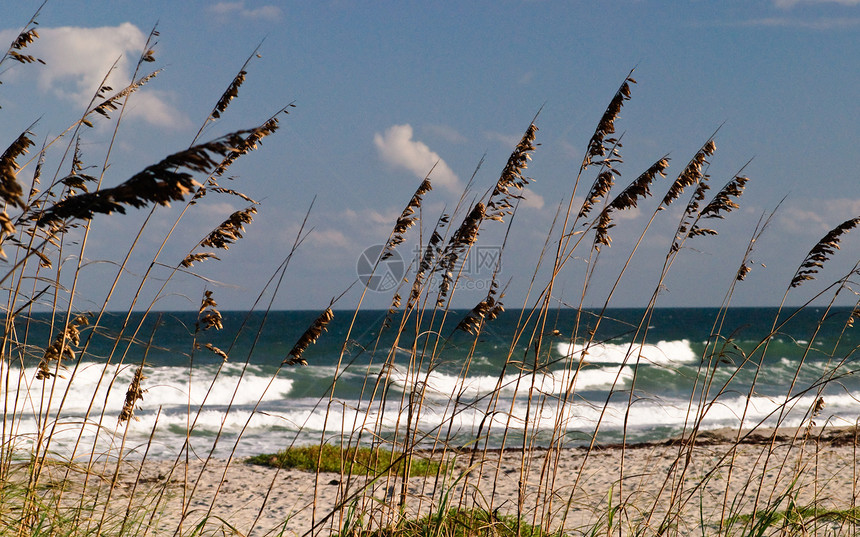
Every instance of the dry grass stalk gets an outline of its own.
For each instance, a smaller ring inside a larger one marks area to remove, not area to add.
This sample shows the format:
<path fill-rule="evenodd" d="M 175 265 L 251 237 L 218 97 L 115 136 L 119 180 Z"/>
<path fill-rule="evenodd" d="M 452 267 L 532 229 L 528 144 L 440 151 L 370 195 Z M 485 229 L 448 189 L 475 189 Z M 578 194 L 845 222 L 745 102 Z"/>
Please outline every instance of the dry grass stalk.
<path fill-rule="evenodd" d="M 89 322 L 87 315 L 80 315 L 72 320 L 67 327 L 58 333 L 51 345 L 46 348 L 37 370 L 36 377 L 39 380 L 44 380 L 52 378 L 55 374 L 50 364 L 55 361 L 58 363 L 57 367 L 64 369 L 63 360 L 73 360 L 77 357 L 73 347 L 80 346 L 80 327 L 88 326 Z"/>
<path fill-rule="evenodd" d="M 396 312 L 397 308 L 401 307 L 402 298 L 399 293 L 395 293 L 392 300 L 382 324 L 382 329 L 386 329 L 390 327 L 392 322 L 393 316 Z"/>
<path fill-rule="evenodd" d="M 43 147 L 39 154 L 34 170 L 29 193 L 28 194 L 28 204 L 34 202 L 34 198 L 38 195 L 40 191 L 38 187 L 41 183 L 42 169 L 44 165 L 46 157 L 45 147 Z"/>
<path fill-rule="evenodd" d="M 13 43 L 11 44 L 11 48 L 17 50 L 21 50 L 25 48 L 34 42 L 39 36 L 35 28 L 31 28 L 20 33 Z"/>
<path fill-rule="evenodd" d="M 856 319 L 860 318 L 860 308 L 859 308 L 855 306 L 851 313 L 847 322 L 847 326 L 849 327 L 853 327 Z"/>
<path fill-rule="evenodd" d="M 723 218 L 723 211 L 727 213 L 740 207 L 739 205 L 730 198 L 737 198 L 742 195 L 749 178 L 742 176 L 736 176 L 717 193 L 709 204 L 705 206 L 701 213 L 701 218 Z"/>
<path fill-rule="evenodd" d="M 613 156 L 614 151 L 612 147 L 617 145 L 618 140 L 607 136 L 615 133 L 615 122 L 619 115 L 625 101 L 630 99 L 631 95 L 630 84 L 637 83 L 631 76 L 632 70 L 619 88 L 607 107 L 598 124 L 589 142 L 582 166 L 583 169 L 593 164 L 602 163 L 602 161 L 594 161 L 595 157 Z"/>
<path fill-rule="evenodd" d="M 0 65 L 9 57 L 20 63 L 29 63 L 38 62 L 43 64 L 46 62 L 29 55 L 25 55 L 18 51 L 23 50 L 40 37 L 34 26 L 38 26 L 37 18 L 42 8 L 47 1 L 45 0 L 37 9 L 26 25 L 11 44 L 5 53 L 0 59 Z"/>
<path fill-rule="evenodd" d="M 433 267 L 435 261 L 442 253 L 442 249 L 438 246 L 442 243 L 443 238 L 438 230 L 434 230 L 426 246 L 417 270 L 410 293 L 409 299 L 407 303 L 407 308 L 410 308 L 420 296 L 422 281 L 427 272 Z M 443 226 L 447 219 L 439 223 Z"/>
<path fill-rule="evenodd" d="M 806 435 L 809 436 L 812 430 L 816 425 L 815 419 L 817 418 L 824 409 L 826 405 L 825 401 L 823 397 L 818 397 L 815 401 L 811 409 L 809 421 L 807 426 Z"/>
<path fill-rule="evenodd" d="M 790 287 L 796 287 L 800 285 L 805 281 L 814 279 L 814 276 L 827 260 L 840 248 L 839 243 L 843 235 L 860 224 L 860 217 L 856 217 L 842 223 L 828 232 L 810 251 L 796 272 L 791 281 Z"/>
<path fill-rule="evenodd" d="M 76 194 L 75 190 L 80 190 L 84 192 L 88 192 L 87 183 L 97 183 L 97 179 L 90 175 L 83 173 L 85 168 L 81 159 L 80 142 L 79 136 L 76 141 L 72 159 L 71 173 L 58 181 L 67 188 L 70 196 Z"/>
<path fill-rule="evenodd" d="M 120 104 L 118 101 L 118 97 L 114 97 L 106 100 L 94 107 L 92 111 L 101 115 L 108 119 L 110 118 L 109 112 L 117 110 Z M 97 94 L 97 98 L 104 98 L 107 93 L 113 90 L 112 86 L 104 85 L 99 88 Z"/>
<path fill-rule="evenodd" d="M 708 163 L 707 158 L 715 152 L 716 147 L 714 142 L 711 138 L 703 146 L 693 157 L 669 189 L 662 202 L 662 206 L 667 206 L 679 198 L 686 188 L 699 183 L 703 175 L 702 168 Z"/>
<path fill-rule="evenodd" d="M 588 195 L 582 205 L 578 214 L 578 218 L 583 218 L 590 212 L 594 205 L 604 198 L 610 191 L 614 183 L 615 175 L 621 175 L 619 171 L 611 167 L 607 167 L 600 172 L 596 177 L 591 189 Z"/>
<path fill-rule="evenodd" d="M 471 246 L 477 239 L 480 227 L 485 214 L 485 207 L 483 203 L 478 202 L 470 213 L 463 221 L 452 237 L 446 249 L 446 254 L 449 249 L 454 250 L 460 250 Z"/>
<path fill-rule="evenodd" d="M 702 219 L 723 218 L 723 213 L 728 213 L 740 207 L 733 199 L 741 196 L 749 179 L 743 176 L 736 176 L 721 189 L 700 212 L 699 208 L 709 187 L 707 182 L 709 178 L 708 174 L 703 174 L 691 200 L 688 204 L 677 231 L 670 252 L 677 252 L 685 239 L 700 236 L 715 236 L 719 233 L 714 229 L 702 227 L 698 224 Z M 744 261 L 735 275 L 735 281 L 742 281 L 751 270 L 750 266 Z"/>
<path fill-rule="evenodd" d="M 45 210 L 37 219 L 37 225 L 45 226 L 61 222 L 69 218 L 84 219 L 92 218 L 96 213 L 109 214 L 115 211 L 124 214 L 126 205 L 137 208 L 144 207 L 151 203 L 167 206 L 172 201 L 182 201 L 199 183 L 192 178 L 192 172 L 208 173 L 220 165 L 214 160 L 213 155 L 234 155 L 246 144 L 245 133 L 254 131 L 238 131 L 213 141 L 197 145 L 169 156 L 157 164 L 148 167 L 120 185 L 90 193 L 85 193 L 62 200 Z"/>
<path fill-rule="evenodd" d="M 5 259 L 6 255 L 2 248 L 2 244 L 6 238 L 12 235 L 17 231 L 11 219 L 5 211 L 0 212 L 0 257 Z"/>
<path fill-rule="evenodd" d="M 256 205 L 260 203 L 252 199 L 246 195 L 238 191 L 231 189 L 225 188 L 218 186 L 208 188 L 212 191 L 218 193 L 230 195 L 238 197 L 249 203 Z"/>
<path fill-rule="evenodd" d="M 238 97 L 239 90 L 246 79 L 248 65 L 254 57 L 260 57 L 258 46 L 246 60 L 228 87 L 219 99 L 206 122 L 207 123 L 211 120 L 218 119 L 225 112 L 232 100 Z"/>
<path fill-rule="evenodd" d="M 611 213 L 608 209 L 605 209 L 599 214 L 595 228 L 596 230 L 594 243 L 597 250 L 599 250 L 601 245 L 611 246 L 611 242 L 612 240 L 608 232 L 615 224 L 612 223 Z"/>
<path fill-rule="evenodd" d="M 13 205 L 24 209 L 23 190 L 20 184 L 17 180 L 17 175 L 20 169 L 20 165 L 16 162 L 17 158 L 28 153 L 28 148 L 34 144 L 32 140 L 29 136 L 32 133 L 25 131 L 17 137 L 15 141 L 6 149 L 0 158 L 0 198 L 4 203 Z"/>
<path fill-rule="evenodd" d="M 121 104 L 122 99 L 139 89 L 161 73 L 163 69 L 158 69 L 143 76 L 127 86 L 115 94 L 107 98 L 102 102 L 93 108 L 92 112 L 98 113 L 109 118 L 108 111 L 116 110 Z M 103 97 L 107 92 L 112 91 L 112 87 L 104 86 L 100 89 L 99 96 Z M 152 33 L 157 36 L 157 31 Z"/>
<path fill-rule="evenodd" d="M 664 156 L 653 164 L 636 179 L 632 182 L 607 205 L 600 213 L 596 227 L 595 245 L 599 250 L 599 245 L 609 246 L 612 240 L 607 231 L 612 227 L 611 220 L 611 212 L 636 208 L 639 200 L 651 195 L 650 186 L 657 176 L 665 177 L 665 171 L 668 167 L 669 159 Z"/>
<path fill-rule="evenodd" d="M 536 149 L 535 141 L 538 128 L 534 123 L 531 123 L 525 132 L 520 141 L 510 156 L 490 197 L 514 195 L 509 189 L 513 187 L 520 191 L 530 181 L 522 173 L 527 167 L 528 161 L 532 159 L 530 153 Z"/>
<path fill-rule="evenodd" d="M 197 330 L 201 330 L 205 331 L 214 328 L 218 330 L 223 329 L 222 321 L 222 317 L 220 313 L 217 309 L 217 304 L 212 297 L 212 290 L 206 290 L 198 313 Z"/>
<path fill-rule="evenodd" d="M 49 268 L 53 267 L 52 262 L 48 256 L 41 251 L 34 249 L 29 250 L 37 257 L 39 258 L 39 266 L 43 268 Z"/>
<path fill-rule="evenodd" d="M 333 312 L 330 307 L 324 311 L 302 335 L 290 351 L 282 363 L 282 365 L 308 365 L 306 360 L 302 356 L 305 350 L 312 344 L 316 342 L 334 316 Z"/>
<path fill-rule="evenodd" d="M 187 255 L 180 263 L 181 267 L 190 268 L 193 264 L 193 263 L 202 261 L 207 259 L 211 259 L 220 260 L 214 253 L 210 252 L 202 252 L 198 253 L 192 253 Z"/>
<path fill-rule="evenodd" d="M 536 149 L 535 141 L 537 129 L 535 124 L 531 123 L 518 144 L 510 156 L 496 184 L 486 205 L 486 211 L 485 218 L 492 220 L 502 221 L 505 215 L 512 214 L 514 205 L 511 200 L 522 199 L 521 193 L 524 187 L 529 184 L 529 179 L 522 174 L 527 167 L 528 161 L 532 159 L 530 154 Z"/>
<path fill-rule="evenodd" d="M 277 118 L 273 117 L 262 125 L 254 129 L 247 131 L 242 131 L 240 135 L 248 135 L 243 138 L 240 136 L 233 149 L 230 153 L 225 153 L 225 157 L 212 173 L 213 177 L 221 176 L 232 163 L 241 156 L 258 148 L 262 139 L 276 131 L 279 127 Z M 282 112 L 287 113 L 286 108 Z"/>
<path fill-rule="evenodd" d="M 745 278 L 752 270 L 748 263 L 744 262 L 739 269 L 736 275 L 736 281 L 743 281 Z"/>
<path fill-rule="evenodd" d="M 94 127 L 93 123 L 88 117 L 96 113 L 110 120 L 110 113 L 118 109 L 123 104 L 125 97 L 136 91 L 159 74 L 162 70 L 157 70 L 142 77 L 110 97 L 105 98 L 106 94 L 114 89 L 110 86 L 104 85 L 100 87 L 95 97 L 105 99 L 88 111 L 80 121 L 83 124 L 89 127 Z M 152 34 L 158 35 L 156 31 Z M 145 56 L 141 59 L 145 61 Z"/>
<path fill-rule="evenodd" d="M 723 212 L 728 213 L 735 209 L 739 208 L 739 205 L 730 198 L 736 198 L 742 196 L 748 177 L 736 176 L 723 187 L 702 210 L 697 217 L 697 222 L 709 218 L 723 218 Z M 689 237 L 705 235 L 709 235 L 713 236 L 718 234 L 714 229 L 700 227 L 698 224 L 693 224 L 689 230 Z M 741 276 L 741 271 L 745 270 L 743 265 L 736 276 Z M 750 271 L 748 267 L 743 276 Z M 739 277 L 740 281 L 743 277 Z"/>
<path fill-rule="evenodd" d="M 442 279 L 439 289 L 439 295 L 437 299 L 437 306 L 443 306 L 453 280 L 453 271 L 460 254 L 471 246 L 477 239 L 480 227 L 485 214 L 485 207 L 483 203 L 478 202 L 464 220 L 449 241 L 441 255 L 440 269 L 442 273 Z"/>
<path fill-rule="evenodd" d="M 702 236 L 706 235 L 710 236 L 714 236 L 719 235 L 717 231 L 711 228 L 705 228 L 695 225 L 690 228 L 689 237 Z"/>
<path fill-rule="evenodd" d="M 390 238 L 385 246 L 380 257 L 380 261 L 390 258 L 393 254 L 394 248 L 404 242 L 404 235 L 407 230 L 415 224 L 417 217 L 413 216 L 416 210 L 421 207 L 423 195 L 430 191 L 432 187 L 428 177 L 425 177 L 396 222 Z"/>
<path fill-rule="evenodd" d="M 505 310 L 501 300 L 504 296 L 503 292 L 498 298 L 494 297 L 498 289 L 498 283 L 493 279 L 487 297 L 476 305 L 457 326 L 456 329 L 461 330 L 476 335 L 480 332 L 485 322 L 495 320 Z"/>
<path fill-rule="evenodd" d="M 13 59 L 21 63 L 30 63 L 37 62 L 45 65 L 44 61 L 31 55 L 23 54 L 18 52 L 14 50 L 10 50 L 8 54 Z"/>
<path fill-rule="evenodd" d="M 247 73 L 243 68 L 234 78 L 227 90 L 222 95 L 211 114 L 212 117 L 217 118 L 226 110 L 231 100 L 238 96 L 238 91 L 241 85 L 244 83 Z"/>
<path fill-rule="evenodd" d="M 707 192 L 710 188 L 707 181 L 710 177 L 706 174 L 699 174 L 696 189 L 686 207 L 671 247 L 671 251 L 675 252 L 679 250 L 682 242 L 688 235 L 688 231 L 695 228 L 695 223 L 698 219 L 700 205 L 704 200 Z M 712 230 L 705 230 L 698 228 L 696 234 L 700 235 L 705 234 L 717 234 Z"/>
<path fill-rule="evenodd" d="M 141 389 L 141 382 L 147 378 L 143 374 L 143 365 L 136 368 L 133 378 L 126 393 L 123 407 L 118 417 L 119 424 L 124 423 L 131 419 L 138 421 L 140 419 L 133 415 L 138 400 L 143 400 L 143 395 L 147 390 Z"/>
<path fill-rule="evenodd" d="M 7 56 L 20 63 L 30 63 L 37 62 L 45 65 L 44 61 L 31 55 L 26 54 L 19 52 L 34 42 L 39 36 L 35 28 L 30 28 L 22 31 L 12 43 L 7 53 Z M 35 19 L 31 23 L 36 24 Z"/>
<path fill-rule="evenodd" d="M 625 210 L 631 208 L 636 208 L 638 200 L 647 197 L 651 195 L 650 186 L 657 176 L 666 177 L 665 171 L 668 167 L 669 158 L 664 157 L 653 164 L 626 188 L 619 194 L 615 198 L 609 205 L 613 210 Z"/>
<path fill-rule="evenodd" d="M 229 245 L 242 238 L 244 231 L 244 224 L 250 223 L 253 219 L 253 215 L 257 212 L 256 207 L 252 206 L 242 210 L 235 212 L 208 235 L 200 244 L 203 247 L 221 249 L 225 250 L 229 249 Z"/>
<path fill-rule="evenodd" d="M 20 170 L 20 166 L 17 162 L 18 157 L 26 154 L 30 146 L 34 145 L 29 131 L 25 131 L 17 137 L 15 141 L 6 149 L 0 158 L 0 198 L 5 204 L 24 208 L 23 190 L 17 179 L 17 175 Z M 6 258 L 5 253 L 1 247 L 6 238 L 15 234 L 16 230 L 14 223 L 4 208 L 0 214 L 0 257 Z"/>
<path fill-rule="evenodd" d="M 213 353 L 220 357 L 225 363 L 229 358 L 226 352 L 210 343 L 206 343 L 203 347 Z"/>

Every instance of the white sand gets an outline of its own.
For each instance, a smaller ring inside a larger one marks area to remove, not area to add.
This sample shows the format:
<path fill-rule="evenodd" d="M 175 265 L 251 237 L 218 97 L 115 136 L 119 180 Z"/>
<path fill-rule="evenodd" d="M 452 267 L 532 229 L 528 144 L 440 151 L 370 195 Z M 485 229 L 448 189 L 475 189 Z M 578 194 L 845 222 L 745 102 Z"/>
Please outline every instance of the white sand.
<path fill-rule="evenodd" d="M 584 448 L 564 449 L 560 453 L 537 450 L 527 458 L 520 485 L 523 457 L 516 451 L 486 453 L 485 461 L 466 473 L 468 454 L 458 453 L 452 477 L 435 487 L 433 478 L 410 478 L 406 492 L 406 507 L 410 516 L 437 510 L 446 490 L 450 507 L 475 505 L 505 513 L 523 512 L 527 521 L 548 520 L 551 526 L 573 531 L 604 522 L 611 490 L 613 507 L 623 500 L 625 509 L 615 516 L 623 525 L 655 527 L 665 520 L 670 505 L 674 515 L 668 518 L 682 530 L 692 531 L 700 526 L 700 506 L 705 519 L 717 523 L 732 513 L 751 513 L 755 504 L 760 510 L 784 493 L 796 477 L 793 492 L 799 505 L 817 504 L 824 507 L 845 509 L 856 504 L 858 489 L 857 447 L 844 439 L 801 444 L 779 437 L 772 449 L 770 443 L 741 443 L 732 457 L 732 444 L 725 442 L 734 433 L 710 434 L 689 453 L 680 455 L 678 445 L 640 445 L 625 449 L 622 476 L 622 450 L 617 447 L 594 450 L 587 457 Z M 211 512 L 207 530 L 228 523 L 243 535 L 276 535 L 283 529 L 285 535 L 302 535 L 310 531 L 325 535 L 342 523 L 340 516 L 348 511 L 337 509 L 347 495 L 361 511 L 370 512 L 374 526 L 392 521 L 401 492 L 401 481 L 383 479 L 362 489 L 366 480 L 356 476 L 344 483 L 338 474 L 315 475 L 294 470 L 281 470 L 221 460 L 189 464 L 187 488 L 183 466 L 175 470 L 168 483 L 171 462 L 148 461 L 139 476 L 133 462 L 123 468 L 115 495 L 127 496 L 132 490 L 151 499 L 164 489 L 169 497 L 154 534 L 174 534 L 185 503 L 186 519 L 182 526 L 189 530 Z M 553 473 L 542 472 L 545 462 L 556 469 Z M 135 499 L 135 505 L 145 505 L 145 501 Z"/>

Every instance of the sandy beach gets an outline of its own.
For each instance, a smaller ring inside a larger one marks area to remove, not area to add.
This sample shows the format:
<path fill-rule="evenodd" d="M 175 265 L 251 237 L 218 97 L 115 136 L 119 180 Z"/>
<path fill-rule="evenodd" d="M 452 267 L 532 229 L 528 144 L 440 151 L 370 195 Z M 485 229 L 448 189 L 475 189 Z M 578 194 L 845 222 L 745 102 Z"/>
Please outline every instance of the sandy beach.
<path fill-rule="evenodd" d="M 123 462 L 111 495 L 112 509 L 144 508 L 161 497 L 160 517 L 137 520 L 141 530 L 149 524 L 149 535 L 174 534 L 185 508 L 184 532 L 207 519 L 206 529 L 231 528 L 240 535 L 303 535 L 309 532 L 326 535 L 344 522 L 340 517 L 349 511 L 336 509 L 344 503 L 368 514 L 363 521 L 374 526 L 394 521 L 402 497 L 409 517 L 436 511 L 445 497 L 449 507 L 477 506 L 503 514 L 522 513 L 527 522 L 549 521 L 549 525 L 575 535 L 606 520 L 610 498 L 612 507 L 624 506 L 613 515 L 621 527 L 652 527 L 669 522 L 683 534 L 697 532 L 703 519 L 717 525 L 732 514 L 750 513 L 782 500 L 787 493 L 798 506 L 816 505 L 828 509 L 848 509 L 856 504 L 859 483 L 855 429 L 815 431 L 805 442 L 792 439 L 797 431 L 782 431 L 771 441 L 769 430 L 747 435 L 740 444 L 732 443 L 738 432 L 729 430 L 702 433 L 692 448 L 677 439 L 660 443 L 599 447 L 589 452 L 583 448 L 567 448 L 556 452 L 537 448 L 524 458 L 519 450 L 448 453 L 451 471 L 441 482 L 431 478 L 411 478 L 404 489 L 400 480 L 382 478 L 373 482 L 358 476 L 347 479 L 332 473 L 315 474 L 294 470 L 280 470 L 233 460 L 192 461 L 174 468 L 172 461 Z M 112 478 L 98 480 L 106 490 Z"/>

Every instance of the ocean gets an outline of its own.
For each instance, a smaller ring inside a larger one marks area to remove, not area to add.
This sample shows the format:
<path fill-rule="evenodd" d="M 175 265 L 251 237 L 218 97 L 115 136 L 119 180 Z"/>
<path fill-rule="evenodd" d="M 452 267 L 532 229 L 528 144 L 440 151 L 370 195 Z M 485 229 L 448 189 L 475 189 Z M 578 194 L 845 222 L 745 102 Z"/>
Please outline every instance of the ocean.
<path fill-rule="evenodd" d="M 48 449 L 63 456 L 122 452 L 129 457 L 167 458 L 176 456 L 188 437 L 193 456 L 243 457 L 299 445 L 350 438 L 400 440 L 408 422 L 417 446 L 521 446 L 524 440 L 538 447 L 562 439 L 565 445 L 652 441 L 678 435 L 696 421 L 702 429 L 764 425 L 804 426 L 812 419 L 818 424 L 853 425 L 860 417 L 860 382 L 855 354 L 860 338 L 849 324 L 851 308 L 783 310 L 778 331 L 770 334 L 779 310 L 775 308 L 737 308 L 729 310 L 716 337 L 711 335 L 720 310 L 710 308 L 663 308 L 643 322 L 643 309 L 608 309 L 597 325 L 595 311 L 558 310 L 548 314 L 538 355 L 526 344 L 535 327 L 530 322 L 519 341 L 512 341 L 523 312 L 511 309 L 486 325 L 479 338 L 454 328 L 468 311 L 449 311 L 444 321 L 408 322 L 395 342 L 401 312 L 393 316 L 392 327 L 381 331 L 386 311 L 351 312 L 339 310 L 319 340 L 305 351 L 306 366 L 281 366 L 292 347 L 320 312 L 222 312 L 224 329 L 198 332 L 194 350 L 196 312 L 150 313 L 141 325 L 142 313 L 132 314 L 127 326 L 140 327 L 132 342 L 130 329 L 113 352 L 124 316 L 107 314 L 97 331 L 84 327 L 75 358 L 56 380 L 36 380 L 35 375 L 44 343 L 52 339 L 48 314 L 34 314 L 29 323 L 18 323 L 12 361 L 3 363 L 4 442 L 14 437 L 17 447 L 32 447 L 40 430 L 51 432 Z M 132 375 L 143 360 L 143 393 L 133 420 L 121 425 L 118 419 Z M 648 329 L 644 344 L 630 346 L 639 324 Z M 204 347 L 208 343 L 230 355 L 226 361 Z M 809 413 L 820 398 L 825 406 L 811 419 Z M 584 350 L 581 337 L 592 332 L 592 343 Z M 570 342 L 579 317 L 579 339 Z"/>

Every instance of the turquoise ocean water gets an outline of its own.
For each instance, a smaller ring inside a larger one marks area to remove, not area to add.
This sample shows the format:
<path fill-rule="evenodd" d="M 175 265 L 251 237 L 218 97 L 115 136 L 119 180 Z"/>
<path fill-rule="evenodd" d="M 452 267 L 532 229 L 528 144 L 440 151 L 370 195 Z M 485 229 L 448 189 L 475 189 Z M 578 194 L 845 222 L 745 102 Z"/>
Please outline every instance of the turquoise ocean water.
<path fill-rule="evenodd" d="M 131 455 L 163 458 L 175 455 L 191 429 L 191 448 L 196 455 L 241 456 L 275 451 L 289 445 L 344 438 L 401 438 L 405 422 L 417 423 L 418 444 L 429 446 L 442 440 L 458 447 L 486 442 L 492 447 L 521 445 L 524 434 L 538 446 L 554 440 L 552 430 L 561 431 L 568 446 L 588 442 L 596 434 L 600 442 L 637 441 L 656 440 L 678 434 L 696 420 L 706 429 L 764 424 L 804 425 L 815 402 L 822 397 L 826 406 L 814 419 L 818 424 L 852 425 L 860 416 L 860 381 L 855 353 L 860 337 L 848 323 L 852 309 L 804 309 L 782 324 L 795 311 L 786 309 L 779 317 L 779 331 L 770 334 L 778 313 L 775 308 L 730 309 L 716 337 L 712 335 L 718 309 L 658 309 L 644 324 L 642 309 L 611 309 L 596 327 L 594 312 L 553 311 L 541 332 L 545 335 L 538 359 L 526 341 L 535 328 L 529 323 L 521 340 L 513 342 L 523 311 L 509 310 L 488 325 L 478 338 L 454 328 L 467 312 L 451 311 L 443 322 L 408 323 L 397 342 L 392 328 L 381 331 L 386 311 L 360 312 L 352 325 L 353 312 L 337 311 L 326 333 L 304 353 L 308 366 L 281 366 L 291 347 L 320 312 L 288 311 L 268 313 L 222 312 L 224 329 L 197 334 L 200 346 L 210 343 L 230 354 L 227 361 L 204 349 L 193 350 L 196 312 L 150 313 L 130 344 L 130 330 L 107 363 L 124 316 L 109 314 L 97 331 L 85 328 L 77 357 L 55 382 L 34 379 L 42 345 L 51 338 L 48 314 L 34 314 L 27 333 L 22 322 L 17 331 L 16 359 L 3 364 L 5 438 L 34 439 L 42 427 L 53 432 L 50 449 L 66 454 L 80 438 L 78 453 L 122 448 Z M 144 357 L 144 397 L 128 427 L 116 422 L 132 375 Z M 639 325 L 647 328 L 646 340 L 630 345 Z M 581 336 L 594 331 L 593 343 L 583 350 Z M 128 326 L 138 326 L 142 314 L 133 314 Z M 579 340 L 570 340 L 579 317 Z"/>

